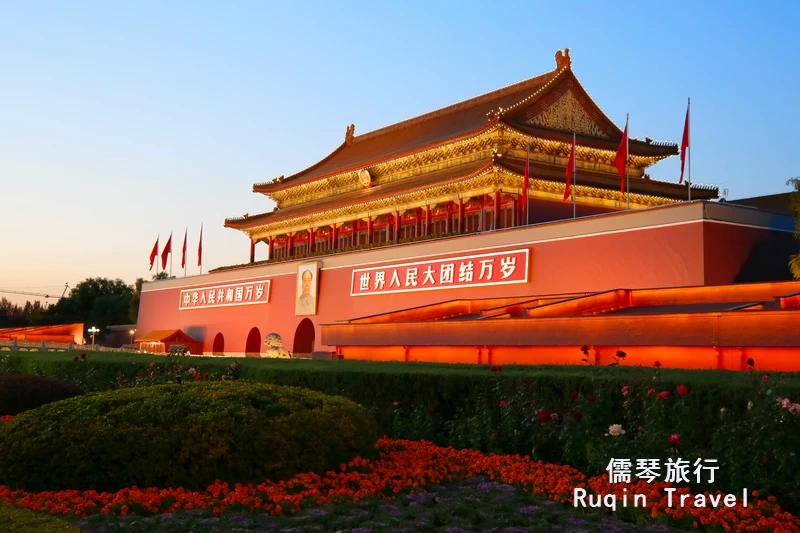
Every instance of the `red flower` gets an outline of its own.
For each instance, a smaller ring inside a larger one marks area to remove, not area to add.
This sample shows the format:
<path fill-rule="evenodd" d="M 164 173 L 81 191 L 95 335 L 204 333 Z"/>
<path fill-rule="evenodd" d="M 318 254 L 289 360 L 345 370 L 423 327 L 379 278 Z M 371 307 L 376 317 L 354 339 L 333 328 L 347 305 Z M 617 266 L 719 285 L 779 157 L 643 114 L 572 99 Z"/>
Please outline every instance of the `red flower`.
<path fill-rule="evenodd" d="M 623 386 L 621 390 L 622 394 L 626 396 L 629 394 L 629 387 L 627 386 Z"/>
<path fill-rule="evenodd" d="M 501 400 L 499 404 L 499 405 L 501 408 L 506 406 L 506 402 L 505 400 Z"/>
<path fill-rule="evenodd" d="M 77 357 L 76 355 L 73 360 L 75 362 L 77 362 L 79 359 L 78 355 Z"/>
<path fill-rule="evenodd" d="M 570 400 L 574 401 L 575 400 L 579 397 L 579 393 L 577 392 L 571 392 L 569 396 Z"/>
<path fill-rule="evenodd" d="M 679 385 L 677 388 L 677 394 L 682 396 L 688 394 L 689 390 L 685 385 Z"/>
<path fill-rule="evenodd" d="M 428 410 L 428 414 L 430 415 L 434 415 L 436 412 L 437 411 L 433 408 L 429 408 Z"/>
<path fill-rule="evenodd" d="M 490 435 L 490 438 L 493 440 L 497 439 L 498 435 L 496 432 Z"/>
<path fill-rule="evenodd" d="M 544 424 L 551 420 L 550 419 L 550 413 L 544 410 L 540 410 L 538 414 L 539 419 L 542 424 Z"/>
<path fill-rule="evenodd" d="M 657 368 L 661 368 L 662 365 L 657 359 L 654 363 L 654 367 Z"/>
<path fill-rule="evenodd" d="M 638 432 L 642 433 L 646 430 L 641 426 L 639 426 L 637 430 Z"/>
<path fill-rule="evenodd" d="M 205 372 L 204 374 L 203 372 L 203 378 L 206 379 L 209 377 L 209 373 Z"/>
<path fill-rule="evenodd" d="M 655 393 L 655 389 L 651 388 L 649 390 L 648 388 L 647 394 L 650 395 L 654 394 Z"/>
<path fill-rule="evenodd" d="M 681 444 L 681 439 L 679 434 L 671 434 L 668 438 L 668 442 L 672 444 Z"/>
<path fill-rule="evenodd" d="M 86 353 L 82 353 L 80 356 L 80 357 L 82 360 L 86 359 L 87 355 Z"/>
<path fill-rule="evenodd" d="M 395 401 L 391 404 L 396 407 L 400 407 L 402 404 L 402 402 L 400 401 Z"/>
<path fill-rule="evenodd" d="M 670 398 L 671 396 L 669 392 L 667 391 L 663 391 L 659 393 L 658 392 L 657 399 L 660 400 L 666 400 Z"/>
<path fill-rule="evenodd" d="M 594 403 L 597 399 L 594 395 L 591 395 L 587 397 L 587 399 L 590 403 Z"/>
<path fill-rule="evenodd" d="M 580 422 L 582 419 L 582 413 L 578 411 L 577 411 L 573 413 L 572 416 L 576 421 Z"/>
<path fill-rule="evenodd" d="M 766 382 L 770 380 L 770 378 L 769 374 L 765 374 L 762 379 L 763 379 L 764 382 Z"/>
<path fill-rule="evenodd" d="M 758 490 L 753 490 L 752 492 L 752 496 L 756 498 L 758 498 L 760 494 Z"/>

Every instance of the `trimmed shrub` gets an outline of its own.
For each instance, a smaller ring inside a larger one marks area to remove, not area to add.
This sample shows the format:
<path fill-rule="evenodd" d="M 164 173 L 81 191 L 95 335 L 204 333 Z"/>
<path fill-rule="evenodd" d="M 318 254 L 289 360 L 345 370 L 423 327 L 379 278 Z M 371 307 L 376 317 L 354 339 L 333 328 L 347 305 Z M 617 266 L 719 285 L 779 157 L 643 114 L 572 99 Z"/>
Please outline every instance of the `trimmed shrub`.
<path fill-rule="evenodd" d="M 0 499 L 0 531 L 6 531 L 16 533 L 79 533 L 79 529 L 64 521 L 48 515 L 31 511 L 27 509 L 16 507 L 11 507 L 5 504 Z"/>
<path fill-rule="evenodd" d="M 194 490 L 204 489 L 218 480 L 234 483 L 285 479 L 302 472 L 326 472 L 358 456 L 372 456 L 377 438 L 376 424 L 363 407 L 345 398 L 328 396 L 309 390 L 248 382 L 196 383 L 135 388 L 83 396 L 56 403 L 25 413 L 0 427 L 0 484 L 35 491 L 72 489 L 114 491 L 127 487 L 182 487 Z"/>
<path fill-rule="evenodd" d="M 77 396 L 83 393 L 80 387 L 66 382 L 39 376 L 20 374 L 0 374 L 0 416 L 9 415 L 16 415 L 27 410 L 36 408 L 49 403 Z"/>

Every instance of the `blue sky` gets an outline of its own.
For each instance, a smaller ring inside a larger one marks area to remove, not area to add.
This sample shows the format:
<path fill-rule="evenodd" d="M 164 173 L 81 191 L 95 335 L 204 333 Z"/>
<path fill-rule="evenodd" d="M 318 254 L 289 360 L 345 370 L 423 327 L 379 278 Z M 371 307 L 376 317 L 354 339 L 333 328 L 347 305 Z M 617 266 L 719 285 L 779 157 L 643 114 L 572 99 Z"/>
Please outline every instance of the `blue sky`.
<path fill-rule="evenodd" d="M 354 123 L 359 134 L 552 70 L 555 50 L 570 46 L 574 72 L 600 107 L 620 126 L 630 112 L 632 136 L 679 141 L 688 96 L 692 97 L 692 172 L 694 181 L 730 189 L 729 199 L 787 191 L 785 180 L 800 173 L 795 151 L 800 73 L 800 6 L 795 2 L 550 3 L 526 2 L 397 2 L 0 2 L 0 198 L 5 219 L 0 229 L 0 288 L 53 287 L 97 276 L 134 280 L 149 275 L 147 258 L 157 235 L 175 231 L 174 249 L 181 247 L 184 227 L 189 226 L 190 275 L 199 273 L 194 261 L 199 225 L 204 222 L 205 269 L 247 261 L 250 246 L 245 235 L 222 227 L 224 218 L 268 211 L 274 206 L 266 197 L 251 193 L 252 184 L 291 174 L 315 163 L 342 142 L 347 124 Z M 677 181 L 680 161 L 676 157 L 650 168 L 653 178 Z"/>

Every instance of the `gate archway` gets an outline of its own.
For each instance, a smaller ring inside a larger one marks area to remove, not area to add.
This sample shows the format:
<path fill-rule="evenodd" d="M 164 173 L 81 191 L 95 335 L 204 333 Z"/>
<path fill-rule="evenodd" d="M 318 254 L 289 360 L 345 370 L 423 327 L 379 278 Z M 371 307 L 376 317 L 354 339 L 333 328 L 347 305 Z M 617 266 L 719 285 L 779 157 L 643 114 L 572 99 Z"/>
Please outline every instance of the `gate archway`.
<path fill-rule="evenodd" d="M 247 338 L 245 352 L 246 357 L 260 357 L 261 345 L 261 336 L 258 327 L 253 327 L 250 331 Z"/>
<path fill-rule="evenodd" d="M 220 355 L 218 356 L 224 355 L 224 336 L 220 331 L 215 337 L 213 342 L 212 353 L 214 355 Z"/>
<path fill-rule="evenodd" d="M 315 330 L 313 322 L 309 318 L 304 318 L 298 325 L 295 333 L 293 346 L 292 357 L 305 356 L 310 357 L 310 356 L 314 350 L 315 340 Z"/>

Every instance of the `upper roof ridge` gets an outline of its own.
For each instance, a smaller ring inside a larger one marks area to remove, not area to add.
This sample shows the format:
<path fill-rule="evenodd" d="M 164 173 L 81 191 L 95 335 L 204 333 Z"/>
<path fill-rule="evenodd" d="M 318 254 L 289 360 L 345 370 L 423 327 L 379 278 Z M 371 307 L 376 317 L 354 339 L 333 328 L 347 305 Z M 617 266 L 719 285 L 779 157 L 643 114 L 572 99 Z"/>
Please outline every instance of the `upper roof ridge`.
<path fill-rule="evenodd" d="M 354 143 L 432 119 L 489 101 L 505 96 L 524 89 L 528 86 L 532 88 L 540 86 L 542 82 L 558 73 L 558 68 L 536 76 L 462 101 L 407 119 L 355 136 L 352 142 Z M 487 117 L 487 121 L 492 119 Z"/>

